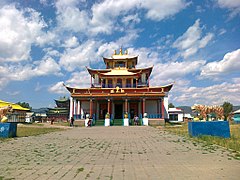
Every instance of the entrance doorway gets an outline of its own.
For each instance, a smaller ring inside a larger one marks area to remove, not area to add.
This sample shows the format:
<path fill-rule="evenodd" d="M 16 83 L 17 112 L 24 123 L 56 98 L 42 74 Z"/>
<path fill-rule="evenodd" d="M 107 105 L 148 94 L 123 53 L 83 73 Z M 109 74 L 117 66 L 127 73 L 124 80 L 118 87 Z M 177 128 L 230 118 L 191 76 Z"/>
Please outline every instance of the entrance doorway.
<path fill-rule="evenodd" d="M 117 119 L 122 119 L 123 111 L 123 104 L 115 104 L 115 114 L 114 118 Z"/>
<path fill-rule="evenodd" d="M 138 117 L 138 103 L 136 102 L 132 102 L 134 103 L 130 103 L 130 118 L 133 119 L 134 115 L 137 115 Z"/>
<path fill-rule="evenodd" d="M 99 104 L 99 119 L 104 119 L 107 112 L 107 103 L 103 103 Z"/>

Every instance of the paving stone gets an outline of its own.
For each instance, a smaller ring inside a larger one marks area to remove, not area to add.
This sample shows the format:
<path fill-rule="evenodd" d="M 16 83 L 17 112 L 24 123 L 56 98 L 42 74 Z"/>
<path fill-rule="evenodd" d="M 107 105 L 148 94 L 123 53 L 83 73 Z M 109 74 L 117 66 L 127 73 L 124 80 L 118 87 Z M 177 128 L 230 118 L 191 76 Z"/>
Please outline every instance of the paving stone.
<path fill-rule="evenodd" d="M 239 179 L 240 175 L 239 166 L 240 168 L 240 161 L 234 159 L 230 159 L 226 150 L 218 148 L 211 153 L 206 151 L 199 145 L 194 145 L 190 141 L 178 136 L 170 134 L 160 129 L 156 129 L 151 127 L 142 127 L 103 127 L 81 128 L 72 128 L 61 133 L 56 132 L 38 136 L 19 138 L 13 140 L 0 143 L 0 177 L 6 178 L 25 179 L 87 179 L 186 179 Z"/>

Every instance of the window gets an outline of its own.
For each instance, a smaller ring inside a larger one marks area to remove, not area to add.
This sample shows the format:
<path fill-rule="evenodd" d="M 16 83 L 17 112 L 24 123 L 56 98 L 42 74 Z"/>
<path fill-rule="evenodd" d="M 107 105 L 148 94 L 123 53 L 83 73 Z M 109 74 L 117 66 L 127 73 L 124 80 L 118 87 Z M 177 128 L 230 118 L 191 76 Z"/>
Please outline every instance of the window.
<path fill-rule="evenodd" d="M 122 88 L 122 79 L 117 79 L 117 85 L 115 85 L 121 88 Z"/>
<path fill-rule="evenodd" d="M 127 79 L 126 82 L 126 87 L 131 87 L 131 79 Z"/>
<path fill-rule="evenodd" d="M 125 67 L 125 63 L 123 61 L 119 61 L 115 63 L 115 67 Z"/>
<path fill-rule="evenodd" d="M 108 88 L 112 88 L 113 87 L 112 80 L 113 79 L 108 79 Z"/>

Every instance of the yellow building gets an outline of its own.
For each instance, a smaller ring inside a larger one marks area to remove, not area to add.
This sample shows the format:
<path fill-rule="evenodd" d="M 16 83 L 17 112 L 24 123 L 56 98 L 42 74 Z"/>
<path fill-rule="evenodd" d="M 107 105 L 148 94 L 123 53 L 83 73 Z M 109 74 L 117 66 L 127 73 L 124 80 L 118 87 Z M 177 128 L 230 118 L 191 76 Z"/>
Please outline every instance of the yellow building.
<path fill-rule="evenodd" d="M 25 122 L 26 112 L 30 111 L 30 109 L 21 107 L 20 105 L 13 103 L 8 102 L 1 100 L 0 101 L 0 108 L 8 106 L 8 105 L 12 106 L 13 112 L 7 115 L 8 119 L 8 122 Z"/>

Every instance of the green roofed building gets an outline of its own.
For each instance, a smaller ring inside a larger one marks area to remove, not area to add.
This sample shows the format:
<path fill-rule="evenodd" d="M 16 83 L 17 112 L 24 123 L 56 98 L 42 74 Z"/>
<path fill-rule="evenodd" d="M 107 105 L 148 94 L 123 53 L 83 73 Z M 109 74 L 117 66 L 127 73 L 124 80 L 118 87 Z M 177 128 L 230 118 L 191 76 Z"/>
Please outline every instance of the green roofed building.
<path fill-rule="evenodd" d="M 68 98 L 64 96 L 65 97 L 60 97 L 57 101 L 55 98 L 56 107 L 54 108 L 48 108 L 49 110 L 47 114 L 48 118 L 49 118 L 60 121 L 67 121 L 69 116 L 69 104 L 70 102 L 69 98 Z"/>

